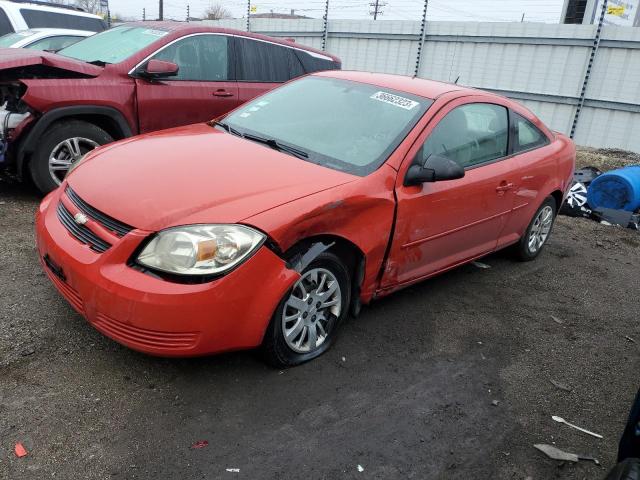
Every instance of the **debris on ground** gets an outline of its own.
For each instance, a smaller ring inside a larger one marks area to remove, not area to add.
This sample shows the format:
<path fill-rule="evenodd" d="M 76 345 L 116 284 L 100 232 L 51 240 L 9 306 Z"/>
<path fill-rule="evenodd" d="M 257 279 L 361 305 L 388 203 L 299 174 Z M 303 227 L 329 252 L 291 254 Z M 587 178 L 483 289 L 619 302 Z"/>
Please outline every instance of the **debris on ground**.
<path fill-rule="evenodd" d="M 19 442 L 15 444 L 15 446 L 14 450 L 16 457 L 20 458 L 24 457 L 28 455 L 28 453 L 25 447 L 24 447 L 22 443 Z"/>
<path fill-rule="evenodd" d="M 357 468 L 358 472 L 363 472 L 364 470 L 364 469 L 361 465 L 357 465 Z"/>
<path fill-rule="evenodd" d="M 562 325 L 564 322 L 560 319 L 557 317 L 553 315 L 551 315 L 551 319 L 556 323 Z"/>
<path fill-rule="evenodd" d="M 589 456 L 580 455 L 563 451 L 551 445 L 545 444 L 534 444 L 535 448 L 541 451 L 550 458 L 556 460 L 573 462 L 576 463 L 580 460 L 591 461 L 595 463 L 596 465 L 600 465 L 599 460 L 593 457 Z"/>
<path fill-rule="evenodd" d="M 624 335 L 626 336 L 624 338 L 628 341 L 632 343 L 636 343 L 636 340 L 628 335 Z"/>
<path fill-rule="evenodd" d="M 226 468 L 227 473 L 228 472 L 235 473 L 239 473 L 240 471 L 240 469 L 238 468 Z"/>
<path fill-rule="evenodd" d="M 564 391 L 571 392 L 572 390 L 573 389 L 569 386 L 563 383 L 551 379 L 550 382 L 557 388 Z"/>
<path fill-rule="evenodd" d="M 472 261 L 471 264 L 476 267 L 482 269 L 487 269 L 491 268 L 491 266 L 487 264 L 477 261 Z"/>
<path fill-rule="evenodd" d="M 206 447 L 210 444 L 209 443 L 207 440 L 200 440 L 191 445 L 191 449 L 198 449 Z"/>
<path fill-rule="evenodd" d="M 604 438 L 601 435 L 593 432 L 570 423 L 563 418 L 558 416 L 552 416 L 553 420 L 559 423 L 562 423 L 570 427 L 578 430 L 582 432 L 600 439 Z"/>
<path fill-rule="evenodd" d="M 590 218 L 604 225 L 616 225 L 640 231 L 640 159 L 637 155 L 626 152 L 630 160 L 611 167 L 621 167 L 604 172 L 595 166 L 586 166 L 576 169 L 573 176 L 573 183 L 569 191 L 565 202 L 558 213 L 569 216 Z"/>

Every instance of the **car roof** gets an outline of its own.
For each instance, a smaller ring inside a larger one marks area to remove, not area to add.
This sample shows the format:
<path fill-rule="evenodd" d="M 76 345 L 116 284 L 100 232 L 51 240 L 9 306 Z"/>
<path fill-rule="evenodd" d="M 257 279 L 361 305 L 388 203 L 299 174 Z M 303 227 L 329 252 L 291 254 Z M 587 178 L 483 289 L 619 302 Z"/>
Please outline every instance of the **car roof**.
<path fill-rule="evenodd" d="M 13 11 L 17 11 L 23 8 L 27 8 L 33 10 L 37 10 L 53 12 L 67 15 L 71 15 L 95 18 L 102 18 L 97 15 L 84 11 L 73 8 L 63 8 L 52 3 L 51 5 L 44 5 L 41 3 L 19 2 L 15 2 L 4 0 L 0 0 L 0 5 L 4 9 L 9 9 Z"/>
<path fill-rule="evenodd" d="M 391 74 L 343 70 L 333 70 L 313 73 L 313 75 L 355 81 L 369 84 L 381 87 L 405 92 L 431 99 L 435 99 L 446 93 L 453 92 L 459 92 L 460 96 L 465 95 L 482 95 L 493 96 L 492 94 L 459 85 L 416 77 Z"/>
<path fill-rule="evenodd" d="M 340 61 L 339 58 L 326 52 L 305 45 L 299 44 L 294 42 L 246 31 L 210 26 L 201 22 L 154 21 L 142 21 L 138 22 L 130 22 L 118 26 L 137 27 L 156 28 L 185 35 L 197 33 L 220 33 L 251 38 L 302 50 L 307 51 L 334 61 Z"/>

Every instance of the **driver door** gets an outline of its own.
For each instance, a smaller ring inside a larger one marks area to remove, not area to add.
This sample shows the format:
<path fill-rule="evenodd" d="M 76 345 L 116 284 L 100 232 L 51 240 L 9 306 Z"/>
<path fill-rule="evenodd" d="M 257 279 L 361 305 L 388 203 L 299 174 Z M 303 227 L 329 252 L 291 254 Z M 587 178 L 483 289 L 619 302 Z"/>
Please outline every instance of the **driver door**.
<path fill-rule="evenodd" d="M 151 81 L 140 78 L 136 79 L 139 128 L 141 133 L 206 121 L 226 113 L 239 105 L 238 86 L 230 72 L 232 67 L 231 54 L 232 50 L 228 36 L 213 34 L 200 34 L 186 37 L 168 45 L 150 58 L 176 63 L 179 68 L 178 75 L 169 79 Z"/>
<path fill-rule="evenodd" d="M 447 105 L 434 117 L 409 153 L 399 173 L 396 187 L 397 203 L 396 226 L 386 269 L 381 282 L 381 289 L 392 289 L 432 275 L 494 250 L 513 205 L 513 159 L 506 159 L 508 148 L 508 109 L 502 105 L 473 102 L 474 97 L 464 97 Z M 403 186 L 405 171 L 413 161 L 424 163 L 431 153 L 453 159 L 465 169 L 465 176 L 460 179 L 425 183 L 417 186 Z"/>

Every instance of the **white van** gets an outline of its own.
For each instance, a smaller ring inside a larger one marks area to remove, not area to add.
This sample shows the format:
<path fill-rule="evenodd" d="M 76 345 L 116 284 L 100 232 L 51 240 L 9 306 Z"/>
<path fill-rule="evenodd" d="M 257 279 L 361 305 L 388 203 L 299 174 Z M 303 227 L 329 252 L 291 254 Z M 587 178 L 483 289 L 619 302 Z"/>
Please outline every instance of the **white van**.
<path fill-rule="evenodd" d="M 0 35 L 36 28 L 54 28 L 100 32 L 107 28 L 106 24 L 102 18 L 96 15 L 90 14 L 76 7 L 50 4 L 46 2 L 32 1 L 12 1 L 0 0 Z"/>

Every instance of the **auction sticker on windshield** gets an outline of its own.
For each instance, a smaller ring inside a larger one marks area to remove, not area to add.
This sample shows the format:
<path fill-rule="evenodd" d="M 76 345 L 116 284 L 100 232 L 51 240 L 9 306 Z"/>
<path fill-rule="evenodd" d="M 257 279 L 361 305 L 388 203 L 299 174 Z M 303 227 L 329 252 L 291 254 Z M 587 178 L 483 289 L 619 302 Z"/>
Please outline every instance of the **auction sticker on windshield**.
<path fill-rule="evenodd" d="M 377 91 L 379 92 L 374 93 L 370 98 L 393 105 L 408 110 L 410 110 L 419 105 L 419 103 L 410 99 L 382 91 Z"/>

